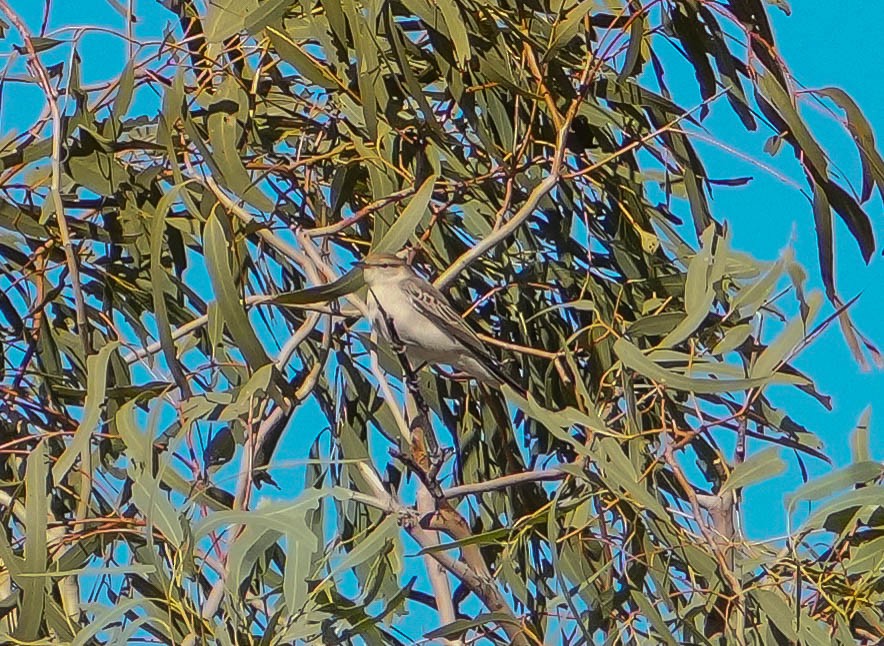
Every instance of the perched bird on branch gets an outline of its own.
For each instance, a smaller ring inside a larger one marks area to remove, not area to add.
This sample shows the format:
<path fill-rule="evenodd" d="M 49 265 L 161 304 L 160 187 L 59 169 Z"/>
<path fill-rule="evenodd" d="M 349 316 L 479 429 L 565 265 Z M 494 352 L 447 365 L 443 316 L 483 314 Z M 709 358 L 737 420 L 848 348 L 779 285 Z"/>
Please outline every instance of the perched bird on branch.
<path fill-rule="evenodd" d="M 359 264 L 369 291 L 367 300 L 373 325 L 380 334 L 394 345 L 400 344 L 413 367 L 418 367 L 423 363 L 447 365 L 489 386 L 499 388 L 505 383 L 520 393 L 524 389 L 507 374 L 483 342 L 452 307 L 445 295 L 411 268 L 407 261 L 393 254 L 375 253 L 367 255 Z"/>

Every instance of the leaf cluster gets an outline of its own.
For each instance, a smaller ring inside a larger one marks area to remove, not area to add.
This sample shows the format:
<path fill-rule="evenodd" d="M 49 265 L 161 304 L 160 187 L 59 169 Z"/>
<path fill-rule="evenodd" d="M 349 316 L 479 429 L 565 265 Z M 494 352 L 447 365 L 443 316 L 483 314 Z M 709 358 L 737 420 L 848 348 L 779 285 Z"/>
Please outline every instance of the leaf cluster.
<path fill-rule="evenodd" d="M 0 633 L 15 643 L 283 644 L 296 642 L 405 644 L 428 638 L 505 643 L 873 643 L 882 638 L 882 467 L 870 458 L 867 419 L 855 431 L 854 464 L 804 485 L 789 497 L 785 513 L 797 523 L 782 546 L 748 541 L 740 524 L 740 490 L 778 475 L 789 461 L 828 460 L 819 438 L 771 399 L 771 386 L 795 387 L 827 407 L 830 402 L 792 362 L 809 341 L 836 319 L 858 357 L 879 355 L 853 324 L 835 286 L 833 224 L 840 217 L 867 262 L 876 246 L 865 204 L 884 193 L 884 165 L 863 112 L 835 88 L 800 93 L 781 59 L 761 0 L 609 2 L 477 0 L 178 0 L 167 3 L 175 24 L 158 43 L 140 43 L 120 76 L 104 86 L 81 82 L 76 42 L 19 34 L 29 44 L 17 55 L 30 61 L 69 47 L 69 61 L 40 88 L 63 109 L 57 124 L 48 121 L 2 141 L 0 215 L 2 357 L 0 431 Z M 497 348 L 506 368 L 524 382 L 527 396 L 494 394 L 426 368 L 414 387 L 432 415 L 425 440 L 406 424 L 395 392 L 402 367 L 387 347 L 375 347 L 359 320 L 360 278 L 350 265 L 369 251 L 403 248 Z M 807 290 L 805 270 L 787 252 L 777 263 L 761 263 L 732 247 L 729 230 L 712 216 L 711 196 L 749 178 L 714 179 L 695 148 L 706 114 L 725 103 L 745 130 L 770 127 L 769 154 L 786 145 L 804 169 L 826 295 Z M 841 113 L 863 163 L 859 192 L 844 181 L 802 117 L 798 97 Z M 700 102 L 686 103 L 666 84 L 666 72 L 682 64 L 693 70 Z M 448 568 L 452 617 L 428 581 L 417 553 Z M 441 444 L 442 468 L 428 477 L 421 450 Z M 436 496 L 429 512 L 413 501 L 418 480 Z M 437 629 L 425 632 L 403 617 L 423 613 Z M 443 544 L 422 543 L 430 529 L 442 531 Z M 799 524 L 798 505 L 821 504 Z M 287 455 L 296 435 L 304 452 Z"/>

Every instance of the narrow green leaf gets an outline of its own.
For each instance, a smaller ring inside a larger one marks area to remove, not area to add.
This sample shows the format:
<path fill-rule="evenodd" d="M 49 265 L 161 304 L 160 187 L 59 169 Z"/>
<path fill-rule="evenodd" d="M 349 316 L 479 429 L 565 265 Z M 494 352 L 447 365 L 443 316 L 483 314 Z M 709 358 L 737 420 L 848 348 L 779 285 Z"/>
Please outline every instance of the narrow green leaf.
<path fill-rule="evenodd" d="M 826 503 L 813 513 L 802 525 L 802 532 L 815 531 L 822 529 L 825 522 L 829 516 L 851 508 L 860 507 L 869 507 L 873 508 L 884 507 L 884 487 L 878 484 L 871 484 L 859 489 L 849 490 Z"/>
<path fill-rule="evenodd" d="M 238 144 L 242 128 L 238 125 L 236 115 L 221 110 L 217 110 L 209 115 L 207 128 L 209 140 L 212 147 L 212 159 L 221 173 L 223 183 L 240 198 L 246 201 L 260 211 L 271 212 L 275 205 L 254 183 L 242 160 L 242 156 Z"/>
<path fill-rule="evenodd" d="M 385 234 L 381 240 L 373 241 L 372 252 L 395 252 L 402 248 L 411 237 L 416 235 L 418 226 L 424 221 L 428 221 L 430 214 L 427 208 L 430 201 L 435 183 L 436 177 L 431 175 L 416 192 L 403 211 Z"/>
<path fill-rule="evenodd" d="M 884 467 L 879 463 L 870 461 L 856 463 L 806 483 L 785 499 L 790 515 L 797 504 L 804 501 L 811 502 L 822 499 L 842 490 L 857 484 L 864 484 L 881 476 L 884 471 Z"/>
<path fill-rule="evenodd" d="M 875 252 L 875 235 L 871 221 L 868 215 L 857 202 L 853 196 L 832 180 L 828 180 L 822 185 L 830 203 L 846 226 L 856 242 L 864 261 L 868 264 Z"/>
<path fill-rule="evenodd" d="M 599 467 L 603 472 L 603 478 L 607 484 L 616 490 L 620 490 L 628 494 L 633 503 L 662 519 L 668 516 L 660 502 L 651 494 L 630 460 L 617 440 L 609 437 L 600 439 L 595 449 L 590 448 L 596 455 L 596 461 Z"/>
<path fill-rule="evenodd" d="M 846 114 L 848 127 L 860 152 L 860 159 L 863 171 L 863 183 L 861 197 L 862 202 L 867 201 L 871 196 L 873 185 L 877 184 L 879 194 L 884 195 L 884 161 L 877 149 L 874 131 L 857 104 L 848 94 L 839 88 L 829 87 L 814 92 L 828 97 L 836 103 Z"/>
<path fill-rule="evenodd" d="M 630 324 L 627 330 L 627 334 L 631 337 L 664 336 L 676 328 L 685 318 L 684 313 L 677 312 L 666 312 L 645 316 Z"/>
<path fill-rule="evenodd" d="M 655 606 L 658 600 L 648 596 L 643 590 L 633 588 L 630 592 L 631 598 L 641 611 L 642 615 L 647 618 L 655 632 L 648 636 L 658 639 L 655 643 L 664 643 L 670 646 L 677 646 L 679 642 L 672 637 L 672 632 Z"/>
<path fill-rule="evenodd" d="M 456 637 L 461 635 L 470 629 L 484 626 L 488 624 L 513 624 L 517 621 L 508 613 L 500 612 L 502 613 L 490 613 L 480 614 L 472 619 L 460 619 L 424 634 L 425 639 L 432 640 L 450 637 Z"/>
<path fill-rule="evenodd" d="M 556 438 L 570 445 L 575 452 L 588 458 L 594 458 L 593 454 L 587 446 L 574 438 L 569 431 L 572 426 L 579 425 L 596 435 L 622 438 L 622 436 L 614 433 L 606 427 L 603 421 L 597 414 L 586 414 L 572 407 L 567 407 L 557 412 L 544 407 L 529 393 L 526 399 L 505 385 L 504 390 L 508 401 L 512 403 L 529 417 L 538 421 Z"/>
<path fill-rule="evenodd" d="M 752 332 L 752 326 L 747 323 L 743 323 L 728 329 L 711 351 L 711 355 L 722 356 L 737 349 L 740 346 L 748 339 Z"/>
<path fill-rule="evenodd" d="M 687 136 L 672 132 L 672 149 L 680 163 L 685 169 L 682 177 L 691 208 L 691 215 L 697 235 L 701 235 L 704 230 L 710 226 L 713 222 L 703 182 L 705 178 L 705 172 L 699 157 L 693 148 Z"/>
<path fill-rule="evenodd" d="M 813 169 L 817 178 L 822 179 L 827 178 L 827 162 L 825 154 L 810 132 L 792 103 L 792 99 L 772 73 L 763 70 L 757 76 L 759 88 L 789 127 L 792 135 L 791 142 L 796 148 L 796 155 L 802 154 Z"/>
<path fill-rule="evenodd" d="M 372 4 L 367 7 L 357 6 L 355 0 L 341 0 L 341 4 L 347 17 L 352 36 L 348 41 L 348 46 L 355 48 L 357 69 L 354 70 L 358 87 L 361 111 L 368 141 L 378 140 L 378 114 L 379 92 L 386 96 L 386 90 L 382 86 L 380 62 L 374 22 L 377 18 Z M 371 178 L 373 198 L 378 199 L 380 184 L 376 178 L 385 173 L 373 164 L 368 167 Z M 393 190 L 385 190 L 383 194 L 388 195 Z M 386 105 L 386 101 L 381 101 L 382 105 Z"/>
<path fill-rule="evenodd" d="M 797 347 L 801 344 L 808 334 L 811 323 L 816 316 L 822 304 L 822 296 L 818 291 L 809 295 L 808 302 L 809 311 L 806 318 L 796 316 L 770 345 L 761 353 L 752 366 L 750 372 L 750 378 L 757 379 L 764 379 L 768 378 L 784 363 L 789 359 Z"/>
<path fill-rule="evenodd" d="M 195 540 L 226 527 L 236 525 L 246 525 L 250 523 L 258 523 L 262 526 L 276 531 L 283 536 L 290 527 L 290 517 L 295 518 L 306 513 L 303 509 L 314 509 L 317 501 L 334 492 L 327 489 L 311 489 L 302 493 L 294 503 L 270 503 L 256 510 L 248 511 L 229 510 L 216 512 L 194 524 L 192 528 L 192 534 Z"/>
<path fill-rule="evenodd" d="M 111 108 L 111 112 L 113 120 L 119 123 L 123 120 L 131 105 L 134 92 L 134 72 L 135 60 L 129 60 L 123 70 L 120 76 L 118 90 Z"/>
<path fill-rule="evenodd" d="M 282 306 L 296 306 L 329 302 L 354 292 L 364 286 L 364 279 L 361 270 L 355 269 L 348 272 L 334 282 L 318 286 L 278 295 L 271 298 L 266 302 Z"/>
<path fill-rule="evenodd" d="M 347 31 L 347 20 L 342 9 L 340 0 L 323 0 L 321 4 L 325 12 L 331 30 L 339 43 L 344 43 L 348 42 Z"/>
<path fill-rule="evenodd" d="M 866 407 L 861 415 L 856 427 L 850 437 L 850 442 L 853 462 L 862 462 L 871 460 L 870 443 L 870 419 L 872 407 L 871 404 Z"/>
<path fill-rule="evenodd" d="M 37 36 L 32 38 L 31 39 L 30 43 L 36 53 L 47 51 L 61 44 L 68 42 L 68 40 L 59 40 L 51 38 Z M 28 50 L 23 47 L 15 46 L 13 47 L 21 54 L 28 54 Z"/>
<path fill-rule="evenodd" d="M 315 566 L 313 556 L 321 543 L 321 537 L 316 536 L 309 528 L 306 521 L 306 514 L 316 509 L 305 506 L 301 515 L 296 519 L 289 515 L 291 527 L 286 534 L 286 560 L 284 573 L 283 592 L 287 609 L 293 614 L 301 610 L 307 602 L 309 595 L 306 573 L 310 573 Z"/>
<path fill-rule="evenodd" d="M 399 528 L 398 519 L 391 515 L 386 518 L 357 543 L 355 547 L 339 561 L 335 562 L 333 572 L 341 574 L 360 565 L 370 559 L 376 557 L 383 552 L 386 545 L 398 535 Z"/>
<path fill-rule="evenodd" d="M 66 153 L 65 171 L 78 184 L 100 195 L 108 197 L 115 196 L 121 185 L 130 180 L 129 174 L 125 166 L 108 150 L 112 142 L 103 138 L 94 130 L 85 125 L 80 125 L 80 139 L 71 144 Z M 49 207 L 50 203 L 43 206 Z"/>
<path fill-rule="evenodd" d="M 27 575 L 41 575 L 46 571 L 47 555 L 47 535 L 48 493 L 46 489 L 47 466 L 46 462 L 45 443 L 39 440 L 34 449 L 28 457 L 25 478 L 25 534 L 24 557 L 20 575 L 14 578 L 17 585 L 22 589 L 23 601 L 19 608 L 21 615 L 14 635 L 23 640 L 34 640 L 39 635 L 46 602 L 45 581 L 39 576 L 31 577 Z"/>
<path fill-rule="evenodd" d="M 261 396 L 268 394 L 270 385 L 273 379 L 275 367 L 272 363 L 264 366 L 254 371 L 246 384 L 242 386 L 236 394 L 235 400 L 224 408 L 218 416 L 218 420 L 227 422 L 241 417 L 245 418 L 250 414 L 257 413 L 255 407 Z"/>
<path fill-rule="evenodd" d="M 401 72 L 406 86 L 411 96 L 417 103 L 424 116 L 425 122 L 436 136 L 435 140 L 440 143 L 445 140 L 445 135 L 436 115 L 428 100 L 427 95 L 414 70 L 408 57 L 406 44 L 407 38 L 402 27 L 395 20 L 394 12 L 386 12 L 386 23 L 393 54 Z M 465 170 L 455 154 L 446 155 L 447 160 L 453 164 L 459 174 L 465 174 Z M 439 169 L 434 167 L 433 172 L 438 173 Z"/>
<path fill-rule="evenodd" d="M 542 61 L 547 62 L 553 58 L 559 49 L 567 45 L 578 33 L 584 18 L 590 10 L 596 7 L 596 3 L 590 0 L 576 3 L 567 13 L 564 19 L 559 21 L 554 25 L 553 34 L 549 47 Z"/>
<path fill-rule="evenodd" d="M 254 13 L 258 7 L 258 0 L 213 0 L 207 4 L 207 10 L 204 24 L 206 40 L 210 43 L 220 43 L 235 34 L 243 30 L 245 22 L 247 16 Z"/>
<path fill-rule="evenodd" d="M 794 613 L 790 605 L 781 596 L 781 592 L 763 588 L 754 588 L 749 595 L 755 600 L 764 615 L 776 625 L 777 629 L 789 639 L 791 643 L 799 643 L 799 636 L 795 629 L 793 621 Z"/>
<path fill-rule="evenodd" d="M 469 32 L 460 13 L 458 6 L 454 0 L 435 0 L 435 4 L 441 13 L 451 39 L 459 69 L 464 69 L 466 62 L 470 60 L 472 54 L 469 39 Z"/>
<path fill-rule="evenodd" d="M 698 329 L 710 312 L 716 295 L 715 286 L 723 277 L 729 249 L 729 236 L 727 232 L 723 238 L 716 238 L 714 226 L 709 226 L 704 232 L 702 238 L 702 248 L 689 263 L 685 286 L 685 317 L 658 345 L 663 348 L 676 346 L 685 340 Z"/>
<path fill-rule="evenodd" d="M 297 3 L 293 0 L 265 0 L 254 9 L 250 11 L 244 16 L 243 27 L 245 31 L 253 35 L 257 35 L 263 28 L 269 25 L 281 25 L 283 17 L 288 9 Z"/>
<path fill-rule="evenodd" d="M 148 433 L 141 432 L 135 414 L 137 400 L 133 399 L 121 405 L 115 416 L 115 426 L 126 447 L 129 459 L 141 465 L 151 465 L 153 457 L 151 447 L 152 441 Z"/>
<path fill-rule="evenodd" d="M 758 128 L 749 105 L 737 67 L 740 62 L 731 52 L 728 46 L 728 39 L 715 17 L 715 13 L 702 4 L 698 4 L 699 14 L 710 34 L 708 46 L 720 75 L 723 79 L 722 84 L 728 88 L 727 99 L 732 108 L 739 117 L 747 130 L 754 131 Z"/>
<path fill-rule="evenodd" d="M 42 440 L 37 442 L 27 459 L 25 482 L 25 522 L 27 529 L 25 538 L 24 563 L 28 571 L 32 573 L 37 573 L 45 571 L 46 559 L 46 533 L 48 513 L 48 494 L 46 487 L 47 464 L 46 459 L 45 444 Z"/>
<path fill-rule="evenodd" d="M 753 281 L 747 286 L 741 289 L 732 300 L 730 304 L 729 312 L 739 311 L 740 318 L 751 318 L 769 298 L 783 274 L 786 265 L 792 263 L 794 254 L 791 248 L 788 248 L 780 254 L 780 258 L 760 280 Z"/>
<path fill-rule="evenodd" d="M 292 65 L 306 79 L 315 85 L 324 89 L 331 90 L 341 89 L 343 83 L 336 79 L 332 71 L 310 56 L 296 43 L 287 35 L 271 27 L 267 32 L 271 43 L 281 58 Z"/>
<path fill-rule="evenodd" d="M 225 588 L 232 599 L 236 599 L 239 595 L 244 582 L 251 574 L 256 564 L 277 542 L 285 533 L 264 526 L 258 521 L 245 526 L 243 530 L 238 534 L 230 546 L 227 560 L 228 576 L 225 582 Z"/>
<path fill-rule="evenodd" d="M 73 466 L 76 459 L 86 451 L 91 451 L 91 441 L 93 434 L 98 430 L 102 409 L 105 403 L 108 361 L 111 353 L 119 346 L 119 342 L 110 342 L 101 348 L 98 353 L 88 357 L 86 362 L 87 368 L 87 391 L 83 416 L 71 441 L 56 462 L 52 469 L 53 481 L 56 486 L 60 485 L 64 477 Z"/>
<path fill-rule="evenodd" d="M 241 301 L 231 269 L 228 255 L 229 243 L 217 215 L 213 213 L 208 219 L 204 231 L 204 242 L 207 267 L 222 318 L 251 370 L 256 370 L 270 362 L 264 349 L 256 335 Z"/>
<path fill-rule="evenodd" d="M 765 386 L 774 383 L 807 384 L 807 379 L 797 376 L 775 373 L 765 378 L 721 379 L 704 379 L 689 377 L 667 369 L 652 361 L 630 342 L 624 338 L 619 338 L 613 346 L 614 351 L 626 367 L 631 369 L 661 385 L 668 386 L 681 391 L 707 394 L 711 393 L 736 392 Z"/>
<path fill-rule="evenodd" d="M 779 455 L 780 451 L 779 447 L 770 447 L 753 454 L 733 469 L 719 492 L 721 494 L 751 485 L 774 477 L 786 471 L 786 464 Z"/>
<path fill-rule="evenodd" d="M 92 643 L 92 639 L 101 632 L 109 625 L 116 622 L 130 611 L 137 609 L 145 604 L 145 599 L 137 597 L 130 599 L 119 599 L 110 607 L 95 615 L 89 623 L 81 630 L 76 635 L 75 639 L 71 642 L 71 646 L 86 646 Z"/>
<path fill-rule="evenodd" d="M 132 489 L 132 500 L 147 522 L 149 528 L 155 526 L 172 546 L 177 548 L 183 545 L 184 535 L 179 518 L 179 513 L 170 500 L 167 493 L 160 488 L 159 482 L 146 472 L 144 468 L 138 467 L 131 470 L 130 474 L 133 480 Z"/>
<path fill-rule="evenodd" d="M 642 51 L 646 44 L 645 37 L 646 22 L 644 16 L 645 10 L 641 8 L 636 12 L 632 12 L 631 17 L 632 21 L 629 28 L 629 42 L 624 60 L 623 65 L 618 75 L 618 81 L 623 82 L 633 76 L 638 76 L 641 70 L 637 68 L 641 57 Z"/>
<path fill-rule="evenodd" d="M 818 255 L 822 278 L 826 293 L 830 300 L 835 297 L 834 270 L 834 248 L 833 217 L 830 203 L 824 190 L 820 185 L 814 184 L 813 214 L 816 232 Z"/>
<path fill-rule="evenodd" d="M 704 101 L 710 99 L 715 95 L 717 88 L 717 83 L 715 75 L 709 60 L 710 48 L 713 39 L 709 38 L 707 31 L 693 15 L 689 17 L 686 13 L 695 11 L 691 5 L 682 6 L 677 4 L 677 8 L 669 13 L 672 28 L 681 43 L 687 58 L 694 69 L 694 74 L 701 97 Z M 700 111 L 701 120 L 708 112 L 708 105 L 703 105 Z"/>
<path fill-rule="evenodd" d="M 568 589 L 561 557 L 559 547 L 561 532 L 558 509 L 565 488 L 559 488 L 550 502 L 550 512 L 547 516 L 546 527 L 546 534 L 552 562 L 552 569 L 560 589 L 564 590 Z M 575 601 L 571 594 L 564 594 L 564 600 L 574 616 L 579 616 L 579 612 L 576 606 Z M 590 632 L 583 622 L 576 622 L 587 643 L 592 643 Z M 607 571 L 603 568 L 595 576 L 600 576 Z M 583 470 L 579 469 L 578 477 L 583 477 Z M 592 579 L 586 582 L 590 583 Z"/>
<path fill-rule="evenodd" d="M 884 568 L 884 536 L 878 536 L 859 545 L 856 549 L 852 550 L 851 556 L 848 562 L 846 571 L 848 575 L 861 575 L 869 573 L 879 576 Z"/>
<path fill-rule="evenodd" d="M 715 229 L 711 225 L 701 237 L 701 248 L 694 256 L 688 265 L 685 283 L 685 308 L 688 315 L 692 315 L 699 309 L 703 315 L 708 314 L 709 271 L 712 264 L 713 252 L 713 245 L 715 238 Z"/>
<path fill-rule="evenodd" d="M 421 556 L 426 554 L 430 554 L 444 552 L 472 545 L 492 545 L 497 544 L 511 536 L 512 532 L 511 528 L 501 528 L 473 534 L 465 539 L 455 540 L 425 547 L 419 550 L 416 555 Z"/>
<path fill-rule="evenodd" d="M 65 611 L 61 604 L 55 600 L 51 594 L 46 594 L 45 599 L 44 620 L 47 628 L 53 636 L 56 643 L 69 644 L 75 637 L 75 628 L 78 625 L 71 621 L 69 614 Z"/>
<path fill-rule="evenodd" d="M 182 393 L 188 398 L 191 394 L 191 390 L 177 355 L 177 350 L 172 335 L 165 295 L 167 288 L 172 287 L 169 275 L 164 268 L 161 259 L 166 227 L 166 215 L 184 186 L 180 184 L 174 186 L 165 193 L 158 203 L 153 215 L 150 238 L 150 272 L 153 302 L 161 348 L 167 365 Z"/>

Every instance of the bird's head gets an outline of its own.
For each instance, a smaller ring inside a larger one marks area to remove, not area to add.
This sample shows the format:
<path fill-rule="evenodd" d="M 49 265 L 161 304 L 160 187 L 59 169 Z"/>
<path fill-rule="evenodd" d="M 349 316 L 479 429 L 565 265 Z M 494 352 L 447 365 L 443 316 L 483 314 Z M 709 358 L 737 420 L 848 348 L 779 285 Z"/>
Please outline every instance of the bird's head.
<path fill-rule="evenodd" d="M 412 270 L 405 259 L 390 253 L 370 253 L 361 260 L 357 265 L 362 268 L 365 282 L 370 286 L 385 283 L 395 283 L 413 274 Z"/>

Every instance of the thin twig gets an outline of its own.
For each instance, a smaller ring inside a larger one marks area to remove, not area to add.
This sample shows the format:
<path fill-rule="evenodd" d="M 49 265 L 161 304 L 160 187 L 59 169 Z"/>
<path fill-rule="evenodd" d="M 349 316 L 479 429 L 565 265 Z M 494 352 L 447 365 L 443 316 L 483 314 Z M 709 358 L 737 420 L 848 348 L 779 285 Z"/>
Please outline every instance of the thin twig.
<path fill-rule="evenodd" d="M 559 481 L 566 478 L 568 474 L 558 469 L 554 468 L 549 470 L 529 471 L 508 475 L 482 482 L 451 487 L 443 491 L 443 496 L 447 499 L 457 498 L 466 496 L 507 489 L 522 484 L 532 482 Z"/>
<path fill-rule="evenodd" d="M 532 191 L 522 206 L 509 221 L 498 226 L 488 235 L 454 261 L 447 269 L 440 274 L 434 282 L 437 287 L 441 289 L 448 285 L 469 265 L 516 231 L 534 212 L 541 199 L 555 187 L 561 177 L 567 145 L 572 123 L 588 89 L 587 83 L 593 58 L 590 54 L 587 58 L 577 89 L 577 95 L 572 101 L 558 132 L 555 153 L 549 173 Z"/>
<path fill-rule="evenodd" d="M 312 238 L 330 236 L 340 232 L 356 223 L 368 215 L 379 210 L 388 204 L 400 201 L 406 197 L 412 195 L 415 191 L 414 186 L 409 188 L 392 193 L 365 206 L 349 216 L 333 224 L 329 225 L 305 230 L 305 234 Z"/>
<path fill-rule="evenodd" d="M 51 176 L 50 192 L 70 278 L 70 284 L 74 299 L 78 332 L 84 349 L 84 355 L 91 355 L 91 345 L 89 335 L 86 307 L 81 285 L 78 259 L 72 244 L 61 195 L 62 121 L 58 103 L 59 94 L 53 86 L 47 70 L 41 62 L 33 44 L 30 33 L 23 21 L 9 6 L 5 0 L 0 0 L 0 8 L 22 36 L 28 55 L 28 65 L 45 95 L 48 103 L 51 116 L 52 135 Z"/>
<path fill-rule="evenodd" d="M 373 490 L 373 494 L 351 491 L 347 493 L 352 499 L 398 517 L 402 526 L 423 549 L 429 549 L 428 554 L 465 585 L 491 611 L 509 617 L 499 622 L 513 646 L 530 646 L 521 623 L 507 604 L 476 546 L 465 546 L 464 551 L 470 550 L 479 555 L 478 560 L 465 561 L 439 549 L 428 541 L 426 531 L 415 531 L 431 529 L 444 531 L 450 535 L 464 537 L 463 531 L 453 527 L 459 514 L 448 505 L 444 519 L 440 517 L 440 512 L 423 517 L 414 509 L 403 505 L 391 494 L 385 490 L 379 478 L 370 465 L 361 461 L 362 471 Z M 468 533 L 469 529 L 462 517 L 460 519 Z"/>
<path fill-rule="evenodd" d="M 433 591 L 440 622 L 444 626 L 452 623 L 457 619 L 450 584 L 446 570 L 439 561 L 429 554 L 424 554 L 424 561 L 428 576 Z M 434 498 L 425 487 L 419 486 L 416 499 L 418 513 L 422 514 L 431 513 L 434 508 Z M 438 532 L 423 529 L 419 527 L 414 527 L 413 532 L 423 534 L 423 540 L 426 544 L 439 546 L 440 542 Z M 463 640 L 451 640 L 445 639 L 444 643 L 451 646 L 463 645 Z"/>
<path fill-rule="evenodd" d="M 208 324 L 209 318 L 207 314 L 198 317 L 171 331 L 172 340 L 177 340 L 191 333 Z M 123 357 L 124 361 L 129 365 L 153 355 L 161 350 L 161 342 L 154 342 Z M 272 303 L 276 297 L 272 295 L 250 295 L 243 299 L 243 306 L 252 306 Z M 337 312 L 327 306 L 319 305 L 300 305 L 299 308 L 320 314 L 345 317 L 347 313 Z"/>
<path fill-rule="evenodd" d="M 476 335 L 483 341 L 490 345 L 494 345 L 513 352 L 535 356 L 553 361 L 564 355 L 564 352 L 552 352 L 528 346 L 521 345 L 501 340 L 491 336 L 480 333 Z"/>
<path fill-rule="evenodd" d="M 666 442 L 664 446 L 664 460 L 670 468 L 676 480 L 683 490 L 691 506 L 694 515 L 694 519 L 702 535 L 719 565 L 722 575 L 728 582 L 733 593 L 739 595 L 742 587 L 728 564 L 725 553 L 721 548 L 721 544 L 712 533 L 703 518 L 701 506 L 693 487 L 689 482 L 675 459 L 671 443 Z"/>

